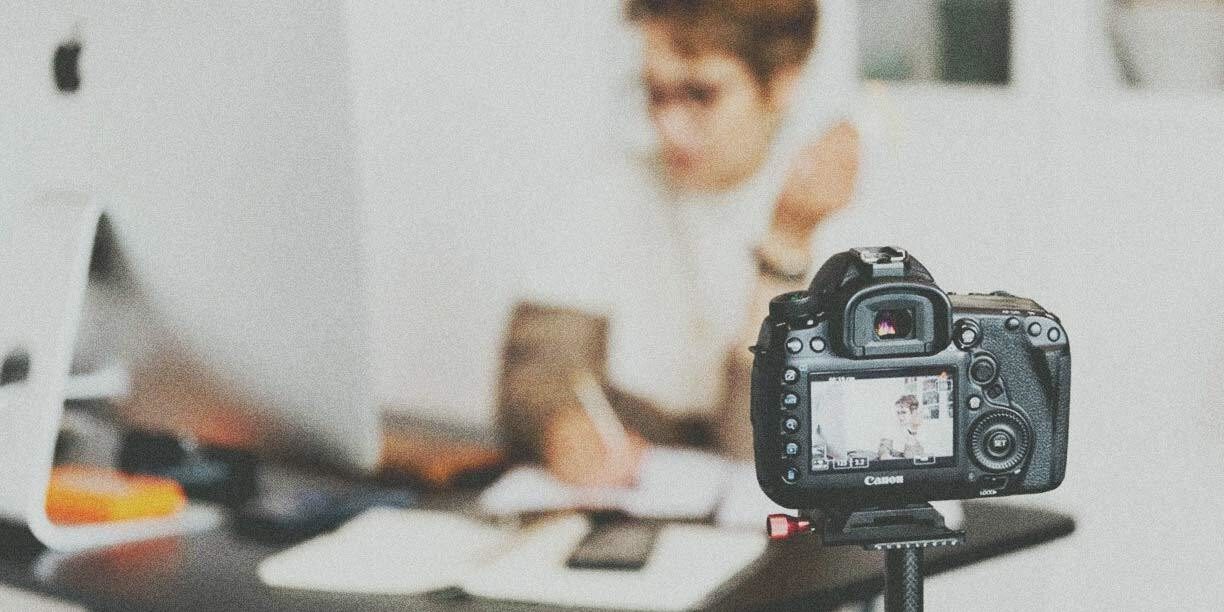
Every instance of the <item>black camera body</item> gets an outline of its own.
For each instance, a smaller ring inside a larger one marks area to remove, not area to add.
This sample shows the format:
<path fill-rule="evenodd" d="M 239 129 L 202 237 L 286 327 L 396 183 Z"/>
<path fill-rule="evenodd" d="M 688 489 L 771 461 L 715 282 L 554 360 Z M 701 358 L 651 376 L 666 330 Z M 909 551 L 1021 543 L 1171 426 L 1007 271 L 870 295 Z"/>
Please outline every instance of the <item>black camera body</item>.
<path fill-rule="evenodd" d="M 784 507 L 806 509 L 860 507 L 1043 492 L 1057 487 L 1064 478 L 1068 439 L 1070 374 L 1070 353 L 1067 335 L 1058 318 L 1031 300 L 1003 293 L 956 295 L 943 292 L 922 264 L 897 247 L 856 248 L 834 256 L 819 270 L 808 289 L 774 297 L 754 348 L 751 405 L 757 478 L 766 495 Z"/>

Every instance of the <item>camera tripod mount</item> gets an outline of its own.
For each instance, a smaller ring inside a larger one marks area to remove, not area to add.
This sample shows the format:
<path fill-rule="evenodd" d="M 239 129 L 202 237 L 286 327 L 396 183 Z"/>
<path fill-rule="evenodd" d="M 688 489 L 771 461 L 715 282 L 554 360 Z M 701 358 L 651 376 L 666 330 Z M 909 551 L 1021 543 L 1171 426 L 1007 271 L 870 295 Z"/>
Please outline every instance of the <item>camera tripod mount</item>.
<path fill-rule="evenodd" d="M 964 531 L 947 529 L 943 516 L 928 503 L 854 509 L 830 508 L 800 511 L 798 517 L 782 514 L 770 515 L 767 520 L 767 531 L 771 539 L 781 540 L 820 529 L 824 546 L 859 545 L 866 550 L 885 551 L 885 607 L 888 612 L 920 612 L 923 608 L 923 548 L 959 545 L 965 541 Z"/>

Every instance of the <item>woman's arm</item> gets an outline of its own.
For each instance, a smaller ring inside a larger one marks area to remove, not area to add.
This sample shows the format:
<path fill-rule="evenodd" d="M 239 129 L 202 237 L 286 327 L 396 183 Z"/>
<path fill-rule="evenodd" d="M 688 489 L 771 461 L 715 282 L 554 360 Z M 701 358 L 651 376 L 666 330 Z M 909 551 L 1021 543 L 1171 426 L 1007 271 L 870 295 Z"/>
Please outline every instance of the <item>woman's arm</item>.
<path fill-rule="evenodd" d="M 606 362 L 607 324 L 603 318 L 574 310 L 525 303 L 516 308 L 511 318 L 499 389 L 498 420 L 514 459 L 541 460 L 558 478 L 578 484 L 625 484 L 633 480 L 644 444 L 636 434 L 630 432 L 627 448 L 609 449 L 580 402 L 575 386 L 583 379 L 602 380 Z"/>
<path fill-rule="evenodd" d="M 749 417 L 752 355 L 746 348 L 754 344 L 761 323 L 767 315 L 769 300 L 781 293 L 806 288 L 811 275 L 810 264 L 811 237 L 821 222 L 850 203 L 858 171 L 860 146 L 857 128 L 843 120 L 805 147 L 793 162 L 775 208 L 769 231 L 756 252 L 761 267 L 754 280 L 748 309 L 733 349 L 726 362 L 727 388 L 726 404 L 716 428 L 720 445 L 724 453 L 736 459 L 747 460 L 752 458 L 752 435 Z"/>
<path fill-rule="evenodd" d="M 635 480 L 646 444 L 689 445 L 709 443 L 709 433 L 701 419 L 670 415 L 648 400 L 616 388 L 606 381 L 607 322 L 604 318 L 570 309 L 523 303 L 512 314 L 504 354 L 498 406 L 498 420 L 514 459 L 540 460 L 559 478 L 576 484 L 597 485 L 625 485 Z M 592 379 L 598 383 L 597 393 L 603 393 L 628 435 L 627 448 L 609 449 L 582 404 L 577 386 Z"/>

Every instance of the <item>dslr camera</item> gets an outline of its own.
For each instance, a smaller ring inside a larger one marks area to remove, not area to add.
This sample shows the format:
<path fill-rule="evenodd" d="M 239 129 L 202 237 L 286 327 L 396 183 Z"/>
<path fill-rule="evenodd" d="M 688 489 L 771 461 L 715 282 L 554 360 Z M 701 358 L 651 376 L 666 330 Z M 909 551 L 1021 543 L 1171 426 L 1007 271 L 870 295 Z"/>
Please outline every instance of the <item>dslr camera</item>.
<path fill-rule="evenodd" d="M 774 297 L 753 350 L 751 409 L 757 477 L 764 492 L 776 503 L 789 508 L 871 507 L 932 501 L 1043 492 L 1057 487 L 1064 478 L 1068 439 L 1070 355 L 1067 333 L 1056 316 L 1029 299 L 1000 292 L 960 295 L 943 292 L 920 261 L 897 247 L 855 248 L 832 257 L 820 268 L 808 289 Z"/>

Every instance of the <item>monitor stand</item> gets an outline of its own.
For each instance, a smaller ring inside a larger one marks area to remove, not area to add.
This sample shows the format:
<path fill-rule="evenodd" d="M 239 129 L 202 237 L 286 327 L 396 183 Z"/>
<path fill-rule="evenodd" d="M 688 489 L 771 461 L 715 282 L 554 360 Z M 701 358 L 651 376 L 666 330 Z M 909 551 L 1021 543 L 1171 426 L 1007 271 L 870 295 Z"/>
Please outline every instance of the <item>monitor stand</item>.
<path fill-rule="evenodd" d="M 87 283 L 90 258 L 102 209 L 87 195 L 69 192 L 56 192 L 12 208 L 6 218 L 0 218 L 0 358 L 6 367 L 0 377 L 0 473 L 0 518 L 26 525 L 36 538 L 51 549 L 70 551 L 212 528 L 220 523 L 221 515 L 218 509 L 193 505 L 175 517 L 73 526 L 52 524 L 45 511 L 45 498 L 63 411 L 68 376 Z"/>

